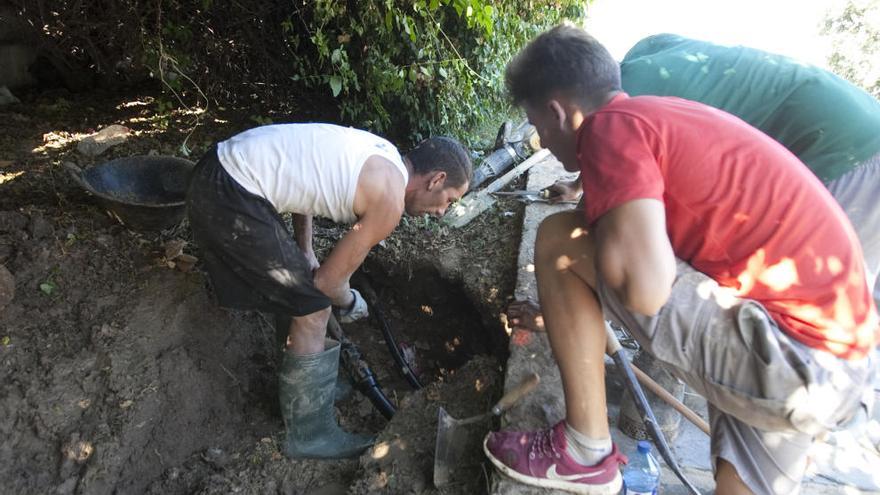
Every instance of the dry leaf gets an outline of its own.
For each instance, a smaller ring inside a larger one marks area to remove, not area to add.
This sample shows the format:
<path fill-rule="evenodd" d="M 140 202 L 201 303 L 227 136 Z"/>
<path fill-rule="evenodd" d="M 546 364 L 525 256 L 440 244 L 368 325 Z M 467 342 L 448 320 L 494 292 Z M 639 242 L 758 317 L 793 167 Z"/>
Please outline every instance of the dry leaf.
<path fill-rule="evenodd" d="M 174 262 L 176 264 L 176 268 L 182 272 L 187 273 L 191 271 L 195 265 L 198 260 L 198 258 L 194 256 L 186 254 L 182 254 L 176 258 Z"/>
<path fill-rule="evenodd" d="M 186 243 L 185 241 L 179 239 L 175 239 L 169 241 L 164 244 L 164 252 L 166 260 L 172 260 L 180 256 L 183 252 L 183 248 L 185 247 Z"/>

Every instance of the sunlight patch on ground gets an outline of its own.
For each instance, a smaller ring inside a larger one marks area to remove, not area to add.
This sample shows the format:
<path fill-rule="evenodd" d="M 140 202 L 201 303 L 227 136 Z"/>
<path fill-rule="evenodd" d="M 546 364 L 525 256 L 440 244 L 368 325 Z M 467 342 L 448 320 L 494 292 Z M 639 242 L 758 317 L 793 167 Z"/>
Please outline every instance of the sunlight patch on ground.
<path fill-rule="evenodd" d="M 42 135 L 43 144 L 32 149 L 30 153 L 44 153 L 50 150 L 57 150 L 76 143 L 89 134 L 83 133 L 73 133 L 65 131 L 51 131 Z"/>
<path fill-rule="evenodd" d="M 134 100 L 129 102 L 124 102 L 116 106 L 116 110 L 120 110 L 124 108 L 138 107 L 143 106 L 148 106 L 154 102 L 152 98 L 146 98 L 145 101 L 138 100 Z"/>
<path fill-rule="evenodd" d="M 0 184 L 7 183 L 5 182 L 10 182 L 20 176 L 24 174 L 24 171 L 19 171 L 15 172 L 6 172 L 0 173 Z"/>

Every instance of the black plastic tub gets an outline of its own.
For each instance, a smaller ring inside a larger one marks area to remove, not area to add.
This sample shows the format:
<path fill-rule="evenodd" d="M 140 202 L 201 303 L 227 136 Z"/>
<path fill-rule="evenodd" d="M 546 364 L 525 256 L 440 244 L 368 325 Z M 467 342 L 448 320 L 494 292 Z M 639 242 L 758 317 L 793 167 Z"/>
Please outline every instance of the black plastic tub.
<path fill-rule="evenodd" d="M 193 162 L 181 158 L 164 156 L 133 156 L 114 160 L 83 170 L 69 162 L 64 164 L 76 182 L 95 197 L 97 203 L 107 210 L 124 225 L 134 230 L 158 231 L 178 225 L 185 214 L 185 197 L 190 175 L 194 166 Z"/>

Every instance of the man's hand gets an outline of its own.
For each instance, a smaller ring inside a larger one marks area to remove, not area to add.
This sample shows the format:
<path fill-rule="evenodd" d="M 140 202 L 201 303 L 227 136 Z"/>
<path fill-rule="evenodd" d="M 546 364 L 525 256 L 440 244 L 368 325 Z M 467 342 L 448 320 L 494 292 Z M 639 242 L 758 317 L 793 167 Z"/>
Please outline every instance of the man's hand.
<path fill-rule="evenodd" d="M 529 299 L 525 300 L 511 302 L 508 306 L 506 311 L 508 326 L 513 329 L 523 329 L 531 331 L 540 332 L 546 331 L 542 314 L 540 308 L 537 303 Z"/>
<path fill-rule="evenodd" d="M 350 288 L 350 292 L 354 299 L 348 308 L 338 308 L 337 313 L 338 319 L 340 323 L 350 323 L 369 316 L 368 306 L 367 303 L 361 295 L 356 289 Z"/>
<path fill-rule="evenodd" d="M 549 194 L 547 201 L 552 204 L 553 204 L 563 201 L 574 201 L 579 199 L 582 193 L 582 187 L 579 178 L 574 179 L 569 181 L 563 180 L 558 181 L 546 189 Z"/>

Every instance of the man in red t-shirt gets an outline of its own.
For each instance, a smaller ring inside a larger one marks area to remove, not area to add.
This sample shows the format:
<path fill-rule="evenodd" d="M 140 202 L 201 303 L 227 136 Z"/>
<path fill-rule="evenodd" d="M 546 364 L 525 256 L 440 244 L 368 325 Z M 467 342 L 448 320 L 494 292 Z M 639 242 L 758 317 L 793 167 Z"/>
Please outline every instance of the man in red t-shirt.
<path fill-rule="evenodd" d="M 579 28 L 562 25 L 537 37 L 507 66 L 507 85 L 515 101 L 523 106 L 542 141 L 569 171 L 581 171 L 585 209 L 552 215 L 540 225 L 535 248 L 535 268 L 545 327 L 562 376 L 567 418 L 545 431 L 491 433 L 484 444 L 488 458 L 502 471 L 523 483 L 586 493 L 617 493 L 620 487 L 619 464 L 623 459 L 611 441 L 606 415 L 604 380 L 605 318 L 626 327 L 647 351 L 708 400 L 717 493 L 789 493 L 796 490 L 805 471 L 807 450 L 814 436 L 849 421 L 870 398 L 878 318 L 865 278 L 859 242 L 845 214 L 815 176 L 784 147 L 732 115 L 698 103 L 670 97 L 630 97 L 620 90 L 619 67 L 603 46 Z"/>

